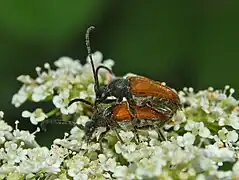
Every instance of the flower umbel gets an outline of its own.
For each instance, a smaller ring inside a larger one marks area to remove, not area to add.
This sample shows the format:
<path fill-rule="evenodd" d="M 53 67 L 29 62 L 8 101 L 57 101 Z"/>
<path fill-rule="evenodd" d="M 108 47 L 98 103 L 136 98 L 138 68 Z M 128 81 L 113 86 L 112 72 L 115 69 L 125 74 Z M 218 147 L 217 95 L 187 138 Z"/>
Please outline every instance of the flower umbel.
<path fill-rule="evenodd" d="M 125 143 L 119 141 L 114 131 L 107 132 L 101 142 L 103 153 L 99 142 L 95 141 L 88 143 L 84 141 L 84 131 L 74 126 L 69 134 L 65 134 L 64 138 L 55 140 L 51 148 L 40 147 L 35 140 L 35 134 L 38 130 L 32 134 L 27 131 L 18 130 L 17 121 L 15 130 L 4 122 L 4 114 L 0 110 L 0 179 L 41 179 L 95 179 L 146 179 L 150 178 L 165 179 L 238 179 L 239 163 L 238 155 L 239 143 L 238 139 L 239 119 L 239 112 L 238 101 L 232 96 L 235 90 L 226 85 L 224 90 L 213 90 L 213 88 L 196 92 L 191 88 L 185 88 L 178 93 L 183 105 L 182 110 L 177 112 L 170 123 L 165 126 L 164 133 L 167 137 L 167 141 L 159 141 L 155 129 L 140 129 L 139 134 L 141 142 L 137 144 L 133 132 L 127 129 L 120 129 L 119 133 Z M 18 80 L 24 84 L 12 98 L 12 102 L 17 108 L 27 100 L 35 102 L 48 102 L 53 108 L 47 112 L 40 107 L 32 112 L 26 110 L 22 112 L 22 117 L 29 118 L 34 125 L 45 121 L 49 118 L 60 118 L 66 121 L 73 121 L 84 126 L 90 119 L 88 109 L 80 103 L 67 106 L 70 100 L 77 97 L 93 101 L 95 97 L 94 90 L 94 83 L 91 66 L 87 57 L 87 62 L 84 66 L 78 61 L 64 56 L 54 63 L 57 68 L 55 71 L 47 62 L 44 66 L 44 71 L 41 67 L 36 67 L 37 77 L 33 78 L 27 75 L 18 76 Z M 100 71 L 100 84 L 107 84 L 110 79 L 106 71 Z M 97 67 L 102 62 L 102 53 L 97 52 L 92 56 Z M 111 69 L 114 64 L 113 60 L 107 60 L 102 63 Z"/>

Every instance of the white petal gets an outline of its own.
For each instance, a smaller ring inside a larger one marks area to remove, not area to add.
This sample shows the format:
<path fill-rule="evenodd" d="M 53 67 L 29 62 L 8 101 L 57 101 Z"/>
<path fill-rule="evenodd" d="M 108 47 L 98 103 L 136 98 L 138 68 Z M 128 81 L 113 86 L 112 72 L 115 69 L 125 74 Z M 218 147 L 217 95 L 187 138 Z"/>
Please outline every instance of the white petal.
<path fill-rule="evenodd" d="M 59 96 L 54 96 L 53 99 L 53 103 L 57 108 L 61 108 L 63 105 L 63 101 L 61 97 Z"/>
<path fill-rule="evenodd" d="M 38 123 L 36 120 L 35 116 L 33 115 L 35 114 L 31 114 L 30 119 L 30 120 L 32 124 L 37 125 Z"/>
<path fill-rule="evenodd" d="M 23 111 L 22 113 L 22 117 L 26 118 L 30 117 L 32 113 L 28 111 Z"/>
<path fill-rule="evenodd" d="M 238 139 L 238 133 L 234 130 L 229 132 L 228 131 L 227 138 L 228 140 L 234 142 L 236 142 Z"/>

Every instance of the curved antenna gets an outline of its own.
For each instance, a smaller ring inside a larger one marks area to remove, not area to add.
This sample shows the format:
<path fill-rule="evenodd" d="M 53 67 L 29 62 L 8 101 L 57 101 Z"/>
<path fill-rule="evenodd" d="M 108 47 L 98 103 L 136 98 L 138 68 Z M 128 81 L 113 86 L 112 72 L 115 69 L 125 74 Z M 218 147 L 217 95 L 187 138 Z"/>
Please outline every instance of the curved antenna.
<path fill-rule="evenodd" d="M 101 69 L 105 69 L 106 70 L 111 74 L 113 74 L 112 70 L 105 66 L 101 65 L 97 67 L 96 70 L 96 74 L 98 78 L 99 70 Z"/>
<path fill-rule="evenodd" d="M 84 130 L 84 126 L 80 124 L 77 124 L 76 122 L 61 120 L 51 119 L 47 119 L 45 120 L 40 123 L 40 126 L 43 131 L 45 131 L 47 130 L 46 127 L 48 124 L 56 124 L 65 125 L 76 126 L 80 129 Z"/>
<path fill-rule="evenodd" d="M 82 102 L 92 107 L 93 107 L 93 104 L 90 102 L 84 99 L 78 98 L 71 100 L 68 105 L 68 107 L 72 104 L 76 102 Z"/>
<path fill-rule="evenodd" d="M 98 91 L 100 86 L 99 85 L 98 74 L 97 76 L 93 61 L 92 54 L 91 50 L 90 43 L 89 35 L 91 31 L 95 29 L 95 27 L 94 26 L 90 26 L 87 30 L 85 36 L 86 47 L 88 52 L 88 56 L 90 57 L 91 67 L 92 65 L 93 74 L 95 82 L 94 88 L 96 93 Z"/>

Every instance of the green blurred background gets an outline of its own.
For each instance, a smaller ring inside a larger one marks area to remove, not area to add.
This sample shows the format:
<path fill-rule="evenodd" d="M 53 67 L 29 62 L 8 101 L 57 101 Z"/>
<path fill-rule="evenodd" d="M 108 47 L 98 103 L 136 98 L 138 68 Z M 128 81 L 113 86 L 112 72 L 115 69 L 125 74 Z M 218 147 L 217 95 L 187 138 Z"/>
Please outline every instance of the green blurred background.
<path fill-rule="evenodd" d="M 96 26 L 96 30 L 92 33 L 91 40 L 93 51 L 99 50 L 103 53 L 105 58 L 112 58 L 116 62 L 114 73 L 120 76 L 130 72 L 146 76 L 156 80 L 165 81 L 170 86 L 178 90 L 186 86 L 190 86 L 196 89 L 204 89 L 210 86 L 221 88 L 228 84 L 238 90 L 239 82 L 237 78 L 239 61 L 239 25 L 238 21 L 239 13 L 239 1 L 222 0 L 212 1 L 146 1 L 106 0 L 98 1 L 94 0 L 50 1 L 24 1 L 0 1 L 0 55 L 1 67 L 0 76 L 1 86 L 0 90 L 1 108 L 5 113 L 5 119 L 9 119 L 9 123 L 13 124 L 14 120 L 19 119 L 22 110 L 35 108 L 30 104 L 25 104 L 16 110 L 11 104 L 11 97 L 20 87 L 20 83 L 15 78 L 22 74 L 29 74 L 35 77 L 35 66 L 42 66 L 46 62 L 52 62 L 63 56 L 67 56 L 84 61 L 87 54 L 84 39 L 86 29 L 91 25 Z M 48 142 L 56 137 L 61 137 L 65 127 L 55 126 L 45 133 L 41 133 L 40 143 L 44 143 L 47 136 Z M 21 119 L 20 128 L 34 131 L 34 127 L 25 119 Z M 57 133 L 54 129 L 58 129 Z"/>

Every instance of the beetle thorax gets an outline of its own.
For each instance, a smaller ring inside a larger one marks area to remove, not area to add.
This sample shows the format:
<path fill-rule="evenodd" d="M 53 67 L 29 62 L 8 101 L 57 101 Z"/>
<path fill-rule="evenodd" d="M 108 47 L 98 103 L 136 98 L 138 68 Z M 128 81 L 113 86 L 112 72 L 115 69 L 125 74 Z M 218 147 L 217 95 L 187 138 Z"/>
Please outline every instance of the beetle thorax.
<path fill-rule="evenodd" d="M 128 80 L 127 79 L 119 78 L 121 79 L 116 79 L 113 81 L 107 86 L 108 90 L 109 91 L 111 96 L 114 96 L 118 98 L 119 97 L 124 97 L 125 95 L 125 93 L 128 89 L 130 85 Z"/>

